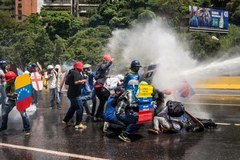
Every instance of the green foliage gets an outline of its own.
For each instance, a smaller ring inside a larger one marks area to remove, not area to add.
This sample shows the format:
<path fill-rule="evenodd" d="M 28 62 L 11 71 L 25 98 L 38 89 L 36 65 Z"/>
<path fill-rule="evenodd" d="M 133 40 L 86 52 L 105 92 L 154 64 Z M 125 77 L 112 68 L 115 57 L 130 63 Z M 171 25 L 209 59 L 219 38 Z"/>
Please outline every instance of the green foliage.
<path fill-rule="evenodd" d="M 188 35 L 188 38 L 191 43 L 190 46 L 192 52 L 192 56 L 200 61 L 206 60 L 210 58 L 213 58 L 217 56 L 216 54 L 219 50 L 221 45 L 219 41 L 214 40 L 210 34 L 201 32 L 193 32 Z"/>
<path fill-rule="evenodd" d="M 8 12 L 2 11 L 0 9 L 0 25 L 1 23 L 0 28 L 0 30 L 14 28 L 17 24 L 15 20 L 11 18 L 11 16 Z"/>

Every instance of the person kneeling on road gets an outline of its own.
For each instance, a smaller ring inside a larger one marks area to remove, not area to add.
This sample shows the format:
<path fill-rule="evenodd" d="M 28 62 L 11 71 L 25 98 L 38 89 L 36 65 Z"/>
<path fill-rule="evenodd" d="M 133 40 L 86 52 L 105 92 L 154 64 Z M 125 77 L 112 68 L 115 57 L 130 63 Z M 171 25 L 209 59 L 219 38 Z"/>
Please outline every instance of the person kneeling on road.
<path fill-rule="evenodd" d="M 134 132 L 140 128 L 140 127 L 137 123 L 138 119 L 138 115 L 136 111 L 137 108 L 136 105 L 132 104 L 130 104 L 129 99 L 129 91 L 124 91 L 119 97 L 117 102 L 116 105 L 116 115 L 117 119 L 124 123 L 126 125 L 126 129 L 122 131 L 120 135 L 118 137 L 125 142 L 131 142 L 131 139 L 129 138 Z"/>
<path fill-rule="evenodd" d="M 107 103 L 106 108 L 104 112 L 104 120 L 105 120 L 103 128 L 103 132 L 106 133 L 108 132 L 108 128 L 111 127 L 116 128 L 120 128 L 125 129 L 126 127 L 126 125 L 124 123 L 117 119 L 116 112 L 116 108 L 118 100 L 120 96 L 124 91 L 125 90 L 121 87 L 119 86 L 114 89 L 115 93 L 115 94 L 109 97 Z"/>

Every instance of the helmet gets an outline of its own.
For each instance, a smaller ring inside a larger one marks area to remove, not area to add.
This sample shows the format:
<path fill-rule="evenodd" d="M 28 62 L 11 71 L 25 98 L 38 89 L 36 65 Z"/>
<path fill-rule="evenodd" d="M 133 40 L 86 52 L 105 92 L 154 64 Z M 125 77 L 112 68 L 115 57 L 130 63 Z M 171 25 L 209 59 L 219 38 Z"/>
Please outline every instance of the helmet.
<path fill-rule="evenodd" d="M 119 80 L 124 80 L 124 76 L 121 74 L 120 74 L 116 76 Z"/>
<path fill-rule="evenodd" d="M 53 69 L 54 68 L 53 65 L 49 65 L 48 64 L 47 69 Z"/>
<path fill-rule="evenodd" d="M 90 68 L 92 66 L 89 64 L 85 64 L 84 63 L 83 68 Z"/>
<path fill-rule="evenodd" d="M 113 90 L 116 92 L 123 92 L 124 90 L 124 88 L 120 86 L 118 86 Z"/>
<path fill-rule="evenodd" d="M 83 71 L 83 66 L 82 62 L 78 61 L 73 65 L 73 68 L 79 70 L 79 71 Z"/>
<path fill-rule="evenodd" d="M 5 76 L 5 81 L 7 82 L 17 77 L 17 76 L 14 72 L 10 71 L 6 73 Z"/>
<path fill-rule="evenodd" d="M 102 60 L 106 61 L 110 61 L 112 59 L 110 55 L 108 53 L 106 56 L 105 54 L 102 58 Z"/>
<path fill-rule="evenodd" d="M 0 60 L 0 64 L 6 64 L 8 63 L 4 60 Z"/>
<path fill-rule="evenodd" d="M 56 66 L 55 64 L 55 69 L 60 69 L 61 67 L 58 63 Z"/>
<path fill-rule="evenodd" d="M 137 60 L 133 60 L 131 63 L 131 68 L 138 67 L 143 67 L 139 64 L 141 63 Z"/>
<path fill-rule="evenodd" d="M 33 64 L 32 62 L 31 67 L 37 67 L 37 66 L 34 62 Z"/>

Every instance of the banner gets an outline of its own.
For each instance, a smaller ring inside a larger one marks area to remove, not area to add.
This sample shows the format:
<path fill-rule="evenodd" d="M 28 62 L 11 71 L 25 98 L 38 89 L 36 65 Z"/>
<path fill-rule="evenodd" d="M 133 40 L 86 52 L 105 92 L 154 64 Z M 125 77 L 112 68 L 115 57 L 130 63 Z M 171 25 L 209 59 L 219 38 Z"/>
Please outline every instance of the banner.
<path fill-rule="evenodd" d="M 228 31 L 228 11 L 215 9 L 207 8 L 203 8 L 195 6 L 189 6 L 190 17 L 189 22 L 189 30 L 192 31 L 199 31 L 210 32 L 227 33 Z"/>

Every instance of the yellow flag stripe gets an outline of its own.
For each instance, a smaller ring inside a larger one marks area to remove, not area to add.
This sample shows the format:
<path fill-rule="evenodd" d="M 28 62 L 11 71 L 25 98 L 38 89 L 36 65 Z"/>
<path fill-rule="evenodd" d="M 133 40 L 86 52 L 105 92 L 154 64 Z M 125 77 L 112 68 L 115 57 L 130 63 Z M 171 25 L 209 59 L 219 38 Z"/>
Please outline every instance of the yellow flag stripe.
<path fill-rule="evenodd" d="M 18 76 L 15 81 L 15 90 L 16 90 L 23 87 L 24 86 L 28 85 L 31 83 L 30 76 L 28 74 L 24 74 L 19 76 Z"/>

